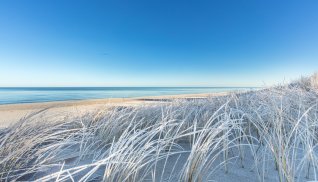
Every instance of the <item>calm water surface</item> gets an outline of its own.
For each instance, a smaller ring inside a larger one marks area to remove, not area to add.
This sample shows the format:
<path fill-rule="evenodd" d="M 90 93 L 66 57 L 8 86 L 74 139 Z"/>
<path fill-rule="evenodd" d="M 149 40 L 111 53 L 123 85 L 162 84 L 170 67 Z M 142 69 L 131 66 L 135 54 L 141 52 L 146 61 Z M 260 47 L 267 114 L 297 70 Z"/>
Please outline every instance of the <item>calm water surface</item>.
<path fill-rule="evenodd" d="M 128 98 L 133 97 L 152 96 L 169 95 L 186 94 L 209 93 L 214 93 L 228 91 L 248 90 L 252 90 L 254 88 L 238 87 L 31 87 L 21 87 L 17 88 L 0 88 L 0 104 L 28 103 L 45 102 L 55 101 L 76 100 L 92 99 L 109 98 Z"/>

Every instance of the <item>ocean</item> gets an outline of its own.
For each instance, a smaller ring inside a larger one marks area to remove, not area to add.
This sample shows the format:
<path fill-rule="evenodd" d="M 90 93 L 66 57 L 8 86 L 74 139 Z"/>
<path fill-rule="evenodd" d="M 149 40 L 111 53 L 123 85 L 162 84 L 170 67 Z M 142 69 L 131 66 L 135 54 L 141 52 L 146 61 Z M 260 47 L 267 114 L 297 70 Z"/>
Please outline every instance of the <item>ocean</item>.
<path fill-rule="evenodd" d="M 167 95 L 188 94 L 209 93 L 213 93 L 229 91 L 239 91 L 250 90 L 255 89 L 250 87 L 4 87 L 0 88 L 0 104 L 6 104 L 29 103 L 46 102 L 57 101 L 80 100 L 91 99 L 114 98 L 129 98 L 133 97 L 154 96 Z"/>

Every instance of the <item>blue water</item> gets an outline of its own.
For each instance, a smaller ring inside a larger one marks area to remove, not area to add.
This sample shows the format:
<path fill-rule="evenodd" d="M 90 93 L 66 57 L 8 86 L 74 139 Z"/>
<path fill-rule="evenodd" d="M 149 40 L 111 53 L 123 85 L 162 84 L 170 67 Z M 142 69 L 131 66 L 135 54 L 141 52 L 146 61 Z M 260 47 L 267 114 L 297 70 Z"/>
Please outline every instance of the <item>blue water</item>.
<path fill-rule="evenodd" d="M 106 98 L 128 98 L 132 97 L 153 96 L 168 95 L 185 94 L 208 93 L 214 93 L 228 91 L 246 90 L 250 90 L 254 88 L 232 87 L 19 87 L 17 88 L 0 88 L 0 104 L 30 103 L 43 102 L 57 101 L 74 100 L 95 99 Z"/>

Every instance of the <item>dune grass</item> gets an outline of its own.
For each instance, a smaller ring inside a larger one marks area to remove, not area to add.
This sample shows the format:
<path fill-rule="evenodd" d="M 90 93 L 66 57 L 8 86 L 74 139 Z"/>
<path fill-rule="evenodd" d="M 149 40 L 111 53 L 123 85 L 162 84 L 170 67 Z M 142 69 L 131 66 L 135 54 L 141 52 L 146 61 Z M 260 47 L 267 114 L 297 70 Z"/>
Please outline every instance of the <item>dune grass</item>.
<path fill-rule="evenodd" d="M 55 122 L 45 123 L 45 117 L 55 117 L 46 115 L 44 111 L 31 114 L 13 125 L 0 130 L 0 181 L 24 180 L 47 181 L 88 181 L 92 180 L 105 181 L 202 181 L 215 180 L 232 181 L 227 176 L 233 176 L 233 172 L 245 170 L 249 175 L 246 179 L 257 181 L 303 181 L 318 180 L 318 156 L 317 142 L 318 116 L 317 73 L 312 77 L 302 79 L 289 85 L 242 93 L 232 93 L 226 96 L 189 100 L 175 100 L 169 103 L 160 103 L 149 106 L 123 107 L 113 107 L 80 117 L 58 118 Z M 246 178 L 238 176 L 237 180 Z"/>

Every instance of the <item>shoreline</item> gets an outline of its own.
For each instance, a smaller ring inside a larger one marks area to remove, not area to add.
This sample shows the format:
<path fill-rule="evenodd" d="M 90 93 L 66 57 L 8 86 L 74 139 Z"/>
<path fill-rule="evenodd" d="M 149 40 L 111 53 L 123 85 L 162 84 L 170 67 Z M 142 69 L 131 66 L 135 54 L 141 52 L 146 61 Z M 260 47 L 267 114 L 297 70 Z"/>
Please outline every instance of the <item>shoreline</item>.
<path fill-rule="evenodd" d="M 188 94 L 171 95 L 151 96 L 140 97 L 124 98 L 116 98 L 94 99 L 81 100 L 59 101 L 32 103 L 8 104 L 0 105 L 0 128 L 4 128 L 13 124 L 29 114 L 43 109 L 49 109 L 46 111 L 46 115 L 56 115 L 56 114 L 67 117 L 72 116 L 80 116 L 85 114 L 91 112 L 110 106 L 134 106 L 150 104 L 165 102 L 176 99 L 200 99 L 210 97 L 219 96 L 223 96 L 228 94 L 231 92 L 219 92 L 215 93 Z M 49 120 L 46 121 L 49 122 Z"/>
<path fill-rule="evenodd" d="M 84 105 L 105 104 L 111 104 L 122 103 L 137 102 L 135 101 L 142 102 L 151 102 L 152 98 L 155 102 L 156 100 L 175 99 L 200 98 L 205 98 L 211 96 L 222 96 L 227 94 L 230 92 L 218 92 L 216 93 L 210 93 L 188 94 L 167 95 L 155 96 L 145 96 L 141 97 L 121 98 L 109 98 L 93 99 L 73 100 L 55 101 L 43 102 L 25 103 L 3 104 L 0 105 L 0 111 L 13 110 L 11 109 L 17 110 L 21 110 L 33 108 L 34 109 L 39 109 L 47 107 L 51 108 L 52 107 L 62 107 L 75 106 Z"/>

